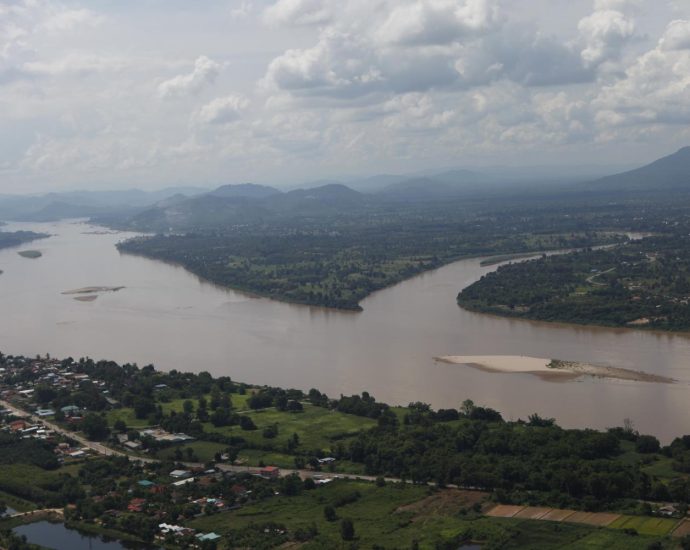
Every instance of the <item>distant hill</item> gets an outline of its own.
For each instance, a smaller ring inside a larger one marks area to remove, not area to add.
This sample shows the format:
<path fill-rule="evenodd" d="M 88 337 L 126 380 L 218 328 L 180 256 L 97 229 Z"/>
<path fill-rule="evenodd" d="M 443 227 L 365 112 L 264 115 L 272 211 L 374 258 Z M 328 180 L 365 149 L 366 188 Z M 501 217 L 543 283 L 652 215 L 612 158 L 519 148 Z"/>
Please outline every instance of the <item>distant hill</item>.
<path fill-rule="evenodd" d="M 7 195 L 0 196 L 0 218 L 8 220 L 45 222 L 68 218 L 79 218 L 120 214 L 127 211 L 131 214 L 138 210 L 150 207 L 157 203 L 176 197 L 184 196 L 185 200 L 206 191 L 198 188 L 180 187 L 157 191 L 127 190 L 105 191 L 80 191 L 53 193 L 38 195 L 17 196 Z"/>
<path fill-rule="evenodd" d="M 684 147 L 675 153 L 637 169 L 606 177 L 583 184 L 586 189 L 599 191 L 647 191 L 651 192 L 659 190 L 690 190 L 690 147 Z"/>
<path fill-rule="evenodd" d="M 341 184 L 330 184 L 310 189 L 299 189 L 285 193 L 270 187 L 251 184 L 242 184 L 222 187 L 204 195 L 183 200 L 176 196 L 175 200 L 165 201 L 117 223 L 117 225 L 143 231 L 168 232 L 183 232 L 262 222 L 282 218 L 331 216 L 349 208 L 356 208 L 366 203 L 367 197 Z"/>
<path fill-rule="evenodd" d="M 242 184 L 232 184 L 224 185 L 210 192 L 209 195 L 227 198 L 263 198 L 281 193 L 280 191 L 272 187 L 248 183 Z"/>
<path fill-rule="evenodd" d="M 400 200 L 432 200 L 459 196 L 480 191 L 487 185 L 488 181 L 483 175 L 469 170 L 454 170 L 430 176 L 411 178 L 390 184 L 380 191 L 379 195 Z"/>

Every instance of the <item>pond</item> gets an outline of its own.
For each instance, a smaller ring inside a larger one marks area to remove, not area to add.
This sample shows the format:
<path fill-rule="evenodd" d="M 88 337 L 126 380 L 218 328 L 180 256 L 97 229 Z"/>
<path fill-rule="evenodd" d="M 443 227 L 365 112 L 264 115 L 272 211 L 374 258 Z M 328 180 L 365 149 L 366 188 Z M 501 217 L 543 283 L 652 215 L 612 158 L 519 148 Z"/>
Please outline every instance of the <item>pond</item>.
<path fill-rule="evenodd" d="M 67 528 L 64 524 L 44 521 L 18 526 L 12 531 L 21 536 L 25 536 L 28 542 L 55 550 L 119 550 L 153 548 L 149 546 L 122 542 L 97 536 L 84 534 L 76 530 Z"/>

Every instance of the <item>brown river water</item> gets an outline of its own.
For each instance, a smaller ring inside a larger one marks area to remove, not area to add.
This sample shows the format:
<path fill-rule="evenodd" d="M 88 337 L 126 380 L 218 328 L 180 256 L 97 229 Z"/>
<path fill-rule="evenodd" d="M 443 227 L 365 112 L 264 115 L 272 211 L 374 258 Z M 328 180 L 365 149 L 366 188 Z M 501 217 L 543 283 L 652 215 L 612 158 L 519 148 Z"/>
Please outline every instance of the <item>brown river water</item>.
<path fill-rule="evenodd" d="M 556 418 L 561 426 L 603 428 L 620 425 L 629 417 L 641 432 L 657 434 L 664 442 L 690 431 L 690 339 L 684 335 L 558 325 L 500 318 L 468 312 L 456 306 L 457 292 L 497 266 L 481 267 L 479 259 L 463 260 L 376 293 L 363 301 L 363 313 L 343 312 L 281 303 L 228 290 L 203 282 L 180 267 L 119 253 L 114 245 L 128 234 L 93 234 L 103 229 L 73 222 L 53 224 L 10 224 L 2 230 L 30 229 L 55 235 L 19 248 L 0 250 L 0 349 L 3 353 L 103 358 L 124 362 L 151 363 L 164 370 L 207 371 L 245 382 L 307 389 L 314 387 L 333 396 L 365 391 L 393 405 L 422 400 L 436 407 L 458 407 L 465 398 L 501 411 L 506 419 L 525 418 L 533 412 Z M 554 383 L 526 374 L 496 374 L 467 367 L 434 362 L 433 357 L 444 355 L 525 355 L 595 363 L 662 374 L 680 381 L 674 385 L 590 378 Z M 102 293 L 95 301 L 79 301 L 61 292 L 92 286 L 127 287 L 117 292 Z M 40 259 L 22 258 L 16 252 L 23 249 L 35 249 L 44 253 Z"/>

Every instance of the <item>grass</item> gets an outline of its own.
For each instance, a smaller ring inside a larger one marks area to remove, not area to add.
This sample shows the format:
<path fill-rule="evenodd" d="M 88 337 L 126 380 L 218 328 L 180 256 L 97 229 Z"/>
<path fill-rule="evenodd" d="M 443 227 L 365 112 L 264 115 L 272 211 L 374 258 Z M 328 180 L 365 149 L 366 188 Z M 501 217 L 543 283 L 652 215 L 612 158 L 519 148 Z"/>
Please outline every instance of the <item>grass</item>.
<path fill-rule="evenodd" d="M 21 498 L 14 495 L 6 492 L 0 491 L 0 501 L 9 507 L 13 508 L 19 512 L 24 512 L 36 509 L 36 505 L 32 502 Z"/>
<path fill-rule="evenodd" d="M 174 460 L 175 450 L 180 449 L 183 454 L 183 460 L 188 460 L 186 453 L 186 449 L 192 449 L 197 461 L 207 463 L 215 460 L 215 453 L 222 452 L 227 448 L 227 445 L 212 442 L 200 441 L 195 441 L 182 446 L 173 446 L 162 450 L 157 453 L 156 458 Z"/>
<path fill-rule="evenodd" d="M 678 520 L 671 519 L 640 516 L 622 516 L 609 525 L 609 529 L 634 529 L 639 533 L 643 535 L 659 536 L 663 536 L 667 534 L 678 524 Z"/>
<path fill-rule="evenodd" d="M 124 421 L 128 428 L 144 428 L 149 426 L 149 419 L 137 419 L 133 408 L 127 407 L 109 410 L 105 415 L 111 428 L 118 419 Z M 168 414 L 173 411 L 178 412 L 184 412 L 184 402 L 188 400 L 192 401 L 196 410 L 198 403 L 198 398 L 180 398 L 165 402 L 159 402 L 164 413 Z M 245 411 L 248 409 L 247 404 L 250 394 L 248 393 L 243 395 L 237 394 L 230 394 L 233 406 L 236 411 Z M 210 401 L 210 393 L 205 396 L 207 402 Z"/>
<path fill-rule="evenodd" d="M 367 429 L 375 425 L 375 420 L 328 410 L 323 408 L 305 404 L 303 413 L 282 412 L 272 408 L 259 411 L 252 411 L 248 412 L 258 429 L 254 431 L 244 431 L 238 426 L 233 426 L 218 428 L 209 423 L 204 425 L 205 431 L 215 431 L 228 435 L 241 436 L 251 444 L 262 446 L 269 445 L 275 450 L 283 448 L 295 432 L 299 436 L 300 449 L 329 451 L 338 441 L 344 441 L 356 435 L 360 430 Z M 278 436 L 273 439 L 263 438 L 262 429 L 274 424 L 278 425 Z"/>

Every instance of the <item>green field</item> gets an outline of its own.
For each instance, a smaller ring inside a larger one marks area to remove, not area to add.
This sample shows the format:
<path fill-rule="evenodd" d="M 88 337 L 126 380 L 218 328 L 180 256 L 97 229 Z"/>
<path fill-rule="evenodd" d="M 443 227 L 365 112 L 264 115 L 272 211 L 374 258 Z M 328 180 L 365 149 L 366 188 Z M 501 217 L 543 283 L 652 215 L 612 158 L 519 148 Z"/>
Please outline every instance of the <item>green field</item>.
<path fill-rule="evenodd" d="M 334 506 L 339 519 L 346 518 L 353 521 L 359 548 L 371 548 L 375 543 L 387 548 L 410 548 L 413 541 L 417 541 L 422 549 L 433 549 L 452 542 L 452 547 L 474 540 L 489 548 L 514 549 L 578 549 L 582 548 L 614 550 L 645 549 L 651 544 L 663 540 L 657 536 L 627 534 L 622 531 L 579 525 L 513 519 L 489 518 L 467 513 L 472 504 L 484 498 L 484 494 L 450 490 L 435 491 L 425 487 L 411 485 L 389 484 L 380 488 L 370 483 L 341 480 L 295 497 L 277 497 L 233 511 L 191 520 L 189 525 L 202 531 L 214 531 L 224 536 L 224 541 L 253 526 L 261 533 L 263 524 L 273 523 L 283 526 L 291 533 L 315 524 L 318 534 L 301 549 L 341 548 L 343 543 L 340 537 L 339 521 L 327 522 L 322 511 L 326 505 Z M 356 492 L 361 496 L 355 501 L 338 507 L 338 499 Z"/>
<path fill-rule="evenodd" d="M 117 420 L 123 420 L 128 427 L 133 428 L 143 428 L 149 426 L 149 419 L 137 419 L 133 408 L 127 407 L 116 409 L 111 409 L 106 413 L 106 417 L 111 428 Z M 196 410 L 198 403 L 198 399 L 194 398 L 181 398 L 175 399 L 168 402 L 159 402 L 164 413 L 168 414 L 173 411 L 178 412 L 183 412 L 184 402 L 188 400 L 192 401 Z M 236 411 L 242 411 L 247 410 L 247 401 L 251 394 L 231 394 L 231 398 L 233 406 Z M 210 398 L 210 394 L 205 395 L 207 402 Z"/>
<path fill-rule="evenodd" d="M 639 533 L 644 535 L 661 536 L 668 534 L 678 523 L 678 520 L 663 518 L 657 518 L 641 516 L 622 516 L 607 527 L 611 529 L 634 529 Z"/>
<path fill-rule="evenodd" d="M 258 429 L 253 431 L 244 431 L 238 426 L 232 426 L 217 428 L 209 423 L 204 425 L 205 431 L 214 431 L 228 435 L 241 436 L 251 444 L 264 446 L 269 444 L 275 449 L 281 449 L 295 432 L 298 436 L 300 443 L 299 449 L 314 450 L 318 449 L 327 451 L 339 441 L 345 440 L 353 436 L 361 430 L 373 427 L 377 423 L 372 419 L 346 414 L 316 406 L 305 404 L 304 411 L 299 413 L 283 412 L 273 409 L 246 412 L 251 417 Z M 263 428 L 276 424 L 278 428 L 278 436 L 273 439 L 264 438 L 262 434 Z"/>

